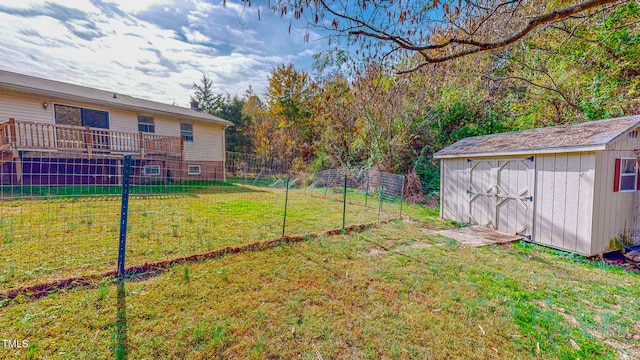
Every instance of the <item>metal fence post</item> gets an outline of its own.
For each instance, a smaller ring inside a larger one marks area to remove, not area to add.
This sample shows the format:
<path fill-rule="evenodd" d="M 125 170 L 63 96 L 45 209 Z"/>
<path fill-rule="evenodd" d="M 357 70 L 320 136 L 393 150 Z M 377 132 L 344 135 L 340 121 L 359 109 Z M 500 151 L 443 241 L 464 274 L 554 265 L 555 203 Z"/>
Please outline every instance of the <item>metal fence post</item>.
<path fill-rule="evenodd" d="M 324 198 L 326 198 L 327 193 L 329 186 L 330 178 L 331 174 L 331 170 L 330 169 L 327 173 L 326 188 L 325 186 Z"/>
<path fill-rule="evenodd" d="M 402 180 L 402 184 L 400 200 L 400 219 L 402 219 L 403 202 L 404 192 L 405 182 L 405 178 L 403 175 Z"/>
<path fill-rule="evenodd" d="M 378 217 L 378 224 L 380 221 L 380 217 L 382 208 L 383 194 L 384 190 L 384 186 L 382 184 L 381 187 L 379 198 L 379 202 Z"/>
<path fill-rule="evenodd" d="M 122 191 L 121 207 L 120 230 L 118 257 L 116 276 L 118 278 L 123 277 L 125 272 L 126 237 L 127 230 L 128 210 L 129 190 L 131 171 L 131 165 L 132 155 L 125 155 L 123 159 L 123 168 Z"/>
<path fill-rule="evenodd" d="M 344 179 L 343 198 L 343 208 L 342 227 L 342 232 L 344 235 L 345 231 L 345 227 L 346 207 L 346 202 L 347 182 L 347 175 L 345 172 Z"/>
<path fill-rule="evenodd" d="M 367 208 L 368 197 L 369 185 L 369 172 L 367 172 L 366 188 L 365 193 L 365 208 Z"/>
<path fill-rule="evenodd" d="M 287 215 L 288 202 L 289 182 L 289 178 L 288 176 L 286 182 L 285 199 L 285 203 L 283 220 L 282 235 L 281 239 L 284 240 L 285 236 L 286 219 Z"/>

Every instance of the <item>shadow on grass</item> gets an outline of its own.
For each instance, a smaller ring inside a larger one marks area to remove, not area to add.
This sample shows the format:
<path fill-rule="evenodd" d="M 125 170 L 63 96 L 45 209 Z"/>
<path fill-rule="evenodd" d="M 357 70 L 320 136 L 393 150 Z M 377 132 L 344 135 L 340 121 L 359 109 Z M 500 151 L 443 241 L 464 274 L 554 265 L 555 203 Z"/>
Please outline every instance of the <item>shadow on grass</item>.
<path fill-rule="evenodd" d="M 118 360 L 123 360 L 127 359 L 127 326 L 126 303 L 126 298 L 125 281 L 121 277 L 117 282 L 117 316 L 115 324 L 115 329 L 113 349 L 114 358 Z"/>

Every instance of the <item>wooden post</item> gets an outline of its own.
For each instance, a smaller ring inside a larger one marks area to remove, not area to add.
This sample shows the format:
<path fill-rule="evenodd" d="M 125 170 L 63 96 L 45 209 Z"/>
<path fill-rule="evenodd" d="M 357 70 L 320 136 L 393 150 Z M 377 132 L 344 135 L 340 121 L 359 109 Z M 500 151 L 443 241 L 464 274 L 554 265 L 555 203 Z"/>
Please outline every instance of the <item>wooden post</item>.
<path fill-rule="evenodd" d="M 180 144 L 181 160 L 183 161 L 185 160 L 184 151 L 184 140 L 182 136 L 180 138 Z"/>
<path fill-rule="evenodd" d="M 145 136 L 143 132 L 139 132 L 138 134 L 139 138 L 139 150 L 141 157 L 142 160 L 144 160 L 145 156 Z"/>
<path fill-rule="evenodd" d="M 13 159 L 15 163 L 16 171 L 16 175 L 18 184 L 21 185 L 23 184 L 23 170 L 21 158 L 19 154 L 19 153 L 18 149 L 14 146 L 12 149 L 13 155 Z"/>
<path fill-rule="evenodd" d="M 123 159 L 116 159 L 116 172 L 118 185 L 122 185 L 122 184 L 124 161 Z"/>
<path fill-rule="evenodd" d="M 8 133 L 9 137 L 9 143 L 11 143 L 13 147 L 15 147 L 16 139 L 15 119 L 14 118 L 10 118 L 9 121 L 9 129 Z"/>
<path fill-rule="evenodd" d="M 13 159 L 16 169 L 16 175 L 18 184 L 23 185 L 23 172 L 22 163 L 19 152 L 17 146 L 17 139 L 16 132 L 15 119 L 10 117 L 9 122 L 9 134 L 11 147 L 12 151 Z"/>
<path fill-rule="evenodd" d="M 93 140 L 93 139 L 90 128 L 89 126 L 85 126 L 85 147 L 87 148 L 89 160 L 92 156 Z"/>

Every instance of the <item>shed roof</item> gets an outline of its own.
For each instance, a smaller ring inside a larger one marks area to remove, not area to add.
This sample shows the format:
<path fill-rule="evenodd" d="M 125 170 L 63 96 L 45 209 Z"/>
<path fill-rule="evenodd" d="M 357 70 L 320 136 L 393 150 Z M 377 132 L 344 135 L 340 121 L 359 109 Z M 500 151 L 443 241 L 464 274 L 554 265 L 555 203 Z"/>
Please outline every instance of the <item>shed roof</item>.
<path fill-rule="evenodd" d="M 140 110 L 167 115 L 189 120 L 196 120 L 220 124 L 227 126 L 233 125 L 231 122 L 209 114 L 186 108 L 133 97 L 112 91 L 108 91 L 61 82 L 0 70 L 0 89 L 27 94 L 44 95 L 59 99 L 70 99 L 100 104 L 100 105 L 133 110 Z"/>
<path fill-rule="evenodd" d="M 592 151 L 605 150 L 608 145 L 624 133 L 640 126 L 640 115 L 632 116 L 580 123 L 496 134 L 465 138 L 435 153 L 433 158 L 453 158 L 473 155 L 474 156 L 515 155 L 549 153 Z"/>

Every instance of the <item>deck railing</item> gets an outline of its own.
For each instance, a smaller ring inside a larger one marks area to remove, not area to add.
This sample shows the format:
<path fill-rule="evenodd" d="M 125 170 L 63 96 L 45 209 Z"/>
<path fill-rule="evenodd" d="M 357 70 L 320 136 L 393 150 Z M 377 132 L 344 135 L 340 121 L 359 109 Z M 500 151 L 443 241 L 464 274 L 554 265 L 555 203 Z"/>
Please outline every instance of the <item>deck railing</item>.
<path fill-rule="evenodd" d="M 10 130 L 9 123 L 4 123 L 0 124 L 0 150 L 2 149 L 9 148 L 11 144 L 10 141 L 9 134 Z"/>
<path fill-rule="evenodd" d="M 55 150 L 78 151 L 92 153 L 136 153 L 142 156 L 149 155 L 161 155 L 182 156 L 182 139 L 178 137 L 166 136 L 137 132 L 129 132 L 98 128 L 35 122 L 17 121 L 10 118 L 10 122 L 0 124 L 0 149 L 12 146 L 19 150 Z"/>

